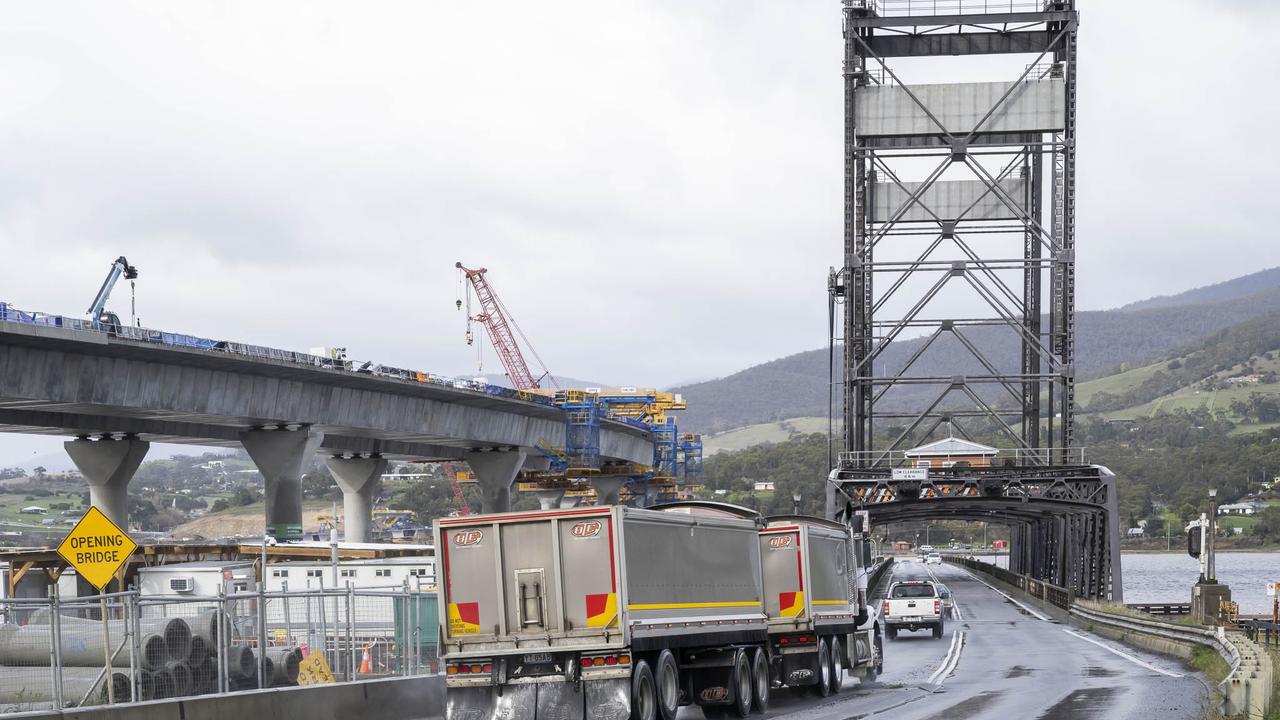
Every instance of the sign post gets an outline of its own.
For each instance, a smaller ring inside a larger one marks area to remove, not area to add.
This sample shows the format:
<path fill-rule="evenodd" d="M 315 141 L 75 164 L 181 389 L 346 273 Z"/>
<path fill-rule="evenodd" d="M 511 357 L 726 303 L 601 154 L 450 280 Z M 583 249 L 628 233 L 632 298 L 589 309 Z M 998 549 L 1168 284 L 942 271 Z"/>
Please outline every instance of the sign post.
<path fill-rule="evenodd" d="M 137 548 L 137 544 L 96 507 L 92 506 L 85 514 L 58 547 L 57 553 L 103 595 L 108 584 Z M 111 678 L 112 674 L 108 603 L 106 598 L 102 597 L 100 603 L 103 627 L 105 672 L 108 702 L 113 705 L 115 701 Z"/>
<path fill-rule="evenodd" d="M 1275 582 L 1267 583 L 1267 595 L 1273 599 L 1273 625 L 1280 624 L 1280 593 L 1276 592 L 1280 583 Z"/>

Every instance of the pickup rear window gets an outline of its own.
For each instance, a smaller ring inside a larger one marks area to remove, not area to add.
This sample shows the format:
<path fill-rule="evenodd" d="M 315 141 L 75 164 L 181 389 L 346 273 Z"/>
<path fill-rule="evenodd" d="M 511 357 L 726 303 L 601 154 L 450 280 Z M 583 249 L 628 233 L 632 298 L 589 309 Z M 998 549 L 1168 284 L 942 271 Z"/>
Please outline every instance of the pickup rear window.
<path fill-rule="evenodd" d="M 929 585 L 900 585 L 892 589 L 892 598 L 896 599 L 907 598 L 931 598 L 935 597 L 935 591 L 933 587 Z"/>

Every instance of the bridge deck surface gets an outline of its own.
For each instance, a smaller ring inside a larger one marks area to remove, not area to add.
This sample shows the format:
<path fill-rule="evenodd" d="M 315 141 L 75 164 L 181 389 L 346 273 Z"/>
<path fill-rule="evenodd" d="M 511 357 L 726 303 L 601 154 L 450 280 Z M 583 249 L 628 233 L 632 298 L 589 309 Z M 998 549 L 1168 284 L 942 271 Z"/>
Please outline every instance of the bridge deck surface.
<path fill-rule="evenodd" d="M 1175 661 L 1135 650 L 1058 622 L 1042 620 L 973 578 L 965 569 L 947 565 L 929 566 L 909 561 L 895 565 L 896 579 L 929 579 L 931 574 L 954 591 L 961 618 L 948 621 L 945 638 L 935 641 L 928 631 L 902 632 L 897 640 L 887 640 L 885 674 L 875 683 L 863 688 L 855 678 L 845 679 L 843 692 L 825 700 L 776 693 L 766 718 L 845 720 L 868 718 L 900 720 L 1068 720 L 1124 720 L 1159 717 L 1163 720 L 1192 720 L 1202 718 L 1208 692 L 1198 676 Z M 942 692 L 931 692 L 922 688 L 945 662 L 955 633 L 964 633 L 954 673 L 942 680 Z M 695 708 L 684 708 L 679 720 L 697 720 L 703 714 Z M 1128 655 L 1124 658 L 1090 641 L 1102 643 Z"/>

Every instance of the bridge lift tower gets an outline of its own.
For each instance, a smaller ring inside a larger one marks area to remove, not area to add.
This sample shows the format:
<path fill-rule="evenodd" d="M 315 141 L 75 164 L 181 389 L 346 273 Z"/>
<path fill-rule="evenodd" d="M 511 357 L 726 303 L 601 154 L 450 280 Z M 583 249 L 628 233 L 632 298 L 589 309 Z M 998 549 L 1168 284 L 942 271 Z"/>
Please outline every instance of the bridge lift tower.
<path fill-rule="evenodd" d="M 829 514 L 864 508 L 871 498 L 888 499 L 880 517 L 942 516 L 940 506 L 924 507 L 924 498 L 953 499 L 947 513 L 965 519 L 1009 518 L 1016 547 L 1010 567 L 1089 595 L 1119 597 L 1118 525 L 1113 475 L 1084 461 L 1074 439 L 1076 118 L 1078 17 L 1073 0 L 844 0 L 845 172 L 844 258 L 831 274 L 833 418 L 841 388 L 844 444 L 829 492 Z M 904 474 L 904 450 L 945 430 L 962 436 L 997 435 L 1011 451 L 993 469 L 951 468 Z M 910 350 L 893 352 L 910 338 Z M 842 344 L 843 363 L 834 359 Z"/>

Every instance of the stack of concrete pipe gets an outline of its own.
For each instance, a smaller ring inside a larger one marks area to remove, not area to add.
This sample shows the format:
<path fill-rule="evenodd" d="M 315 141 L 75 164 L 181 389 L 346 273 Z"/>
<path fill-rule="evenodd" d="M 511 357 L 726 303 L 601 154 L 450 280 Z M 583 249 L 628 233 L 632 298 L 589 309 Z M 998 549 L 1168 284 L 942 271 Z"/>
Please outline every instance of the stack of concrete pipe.
<path fill-rule="evenodd" d="M 218 614 L 213 609 L 192 617 L 145 618 L 139 621 L 141 654 L 138 671 L 139 699 L 148 700 L 216 692 L 218 688 Z M 49 612 L 35 612 L 25 626 L 0 625 L 0 703 L 35 703 L 52 701 Z M 75 704 L 91 692 L 88 703 L 105 702 L 107 696 L 102 677 L 105 654 L 102 621 L 66 616 L 61 619 L 61 653 L 64 703 Z M 242 643 L 228 646 L 226 662 L 229 686 L 233 690 L 258 688 L 258 650 Z M 263 687 L 296 685 L 302 652 L 296 647 L 267 647 Z M 111 648 L 114 652 L 112 680 L 116 701 L 129 699 L 129 649 L 120 650 L 127 628 L 123 620 L 108 621 Z"/>

